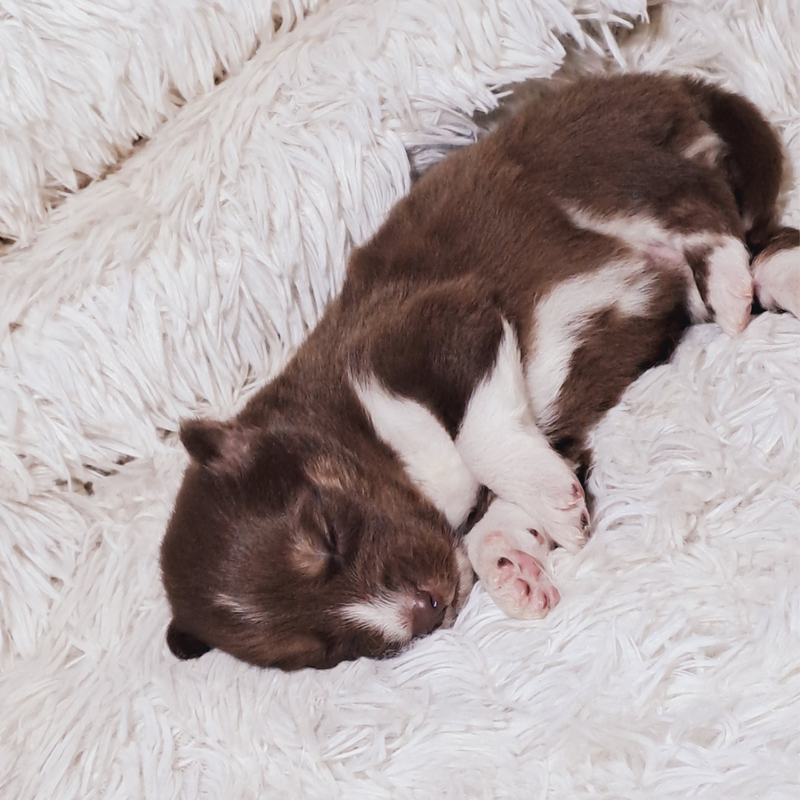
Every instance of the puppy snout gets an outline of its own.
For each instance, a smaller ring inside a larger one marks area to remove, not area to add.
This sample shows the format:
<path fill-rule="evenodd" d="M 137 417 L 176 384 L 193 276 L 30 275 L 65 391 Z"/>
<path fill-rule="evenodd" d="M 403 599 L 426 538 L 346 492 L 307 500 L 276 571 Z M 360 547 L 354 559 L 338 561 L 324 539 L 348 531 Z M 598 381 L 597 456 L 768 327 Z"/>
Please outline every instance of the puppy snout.
<path fill-rule="evenodd" d="M 446 604 L 439 594 L 421 590 L 416 593 L 412 605 L 412 634 L 416 637 L 430 633 L 442 624 L 446 609 Z"/>

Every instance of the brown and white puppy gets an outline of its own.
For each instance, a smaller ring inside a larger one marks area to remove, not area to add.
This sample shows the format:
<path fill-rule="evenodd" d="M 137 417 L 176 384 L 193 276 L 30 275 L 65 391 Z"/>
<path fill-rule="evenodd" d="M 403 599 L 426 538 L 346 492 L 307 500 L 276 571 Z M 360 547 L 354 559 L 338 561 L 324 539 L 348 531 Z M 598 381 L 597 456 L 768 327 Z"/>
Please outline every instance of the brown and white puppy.
<path fill-rule="evenodd" d="M 585 543 L 590 524 L 575 466 L 588 468 L 587 434 L 636 376 L 668 357 L 690 322 L 714 319 L 732 336 L 749 322 L 754 278 L 762 304 L 800 313 L 799 233 L 776 225 L 775 205 L 782 169 L 780 143 L 756 109 L 744 99 L 687 78 L 640 75 L 581 80 L 534 103 L 486 139 L 444 160 L 421 179 L 369 243 L 352 254 L 343 291 L 284 371 L 229 422 L 191 421 L 182 425 L 181 438 L 191 457 L 162 548 L 163 577 L 173 614 L 167 640 L 175 654 L 188 659 L 215 646 L 256 665 L 329 667 L 343 660 L 396 653 L 414 637 L 450 623 L 470 590 L 473 568 L 502 609 L 517 617 L 538 617 L 559 600 L 545 567 L 552 542 L 574 551 Z M 484 516 L 459 540 L 484 486 L 493 498 Z"/>

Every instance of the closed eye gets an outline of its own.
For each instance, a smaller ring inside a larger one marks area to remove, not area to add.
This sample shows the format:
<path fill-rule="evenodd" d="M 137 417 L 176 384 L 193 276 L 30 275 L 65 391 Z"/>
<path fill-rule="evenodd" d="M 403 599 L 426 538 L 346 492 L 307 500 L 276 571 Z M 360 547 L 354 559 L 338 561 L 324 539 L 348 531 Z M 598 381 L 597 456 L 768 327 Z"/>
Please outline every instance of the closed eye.
<path fill-rule="evenodd" d="M 342 502 L 342 498 L 332 498 L 333 502 L 324 509 L 324 527 L 326 539 L 329 543 L 332 554 L 344 557 L 358 548 L 358 543 L 365 528 L 364 520 L 357 507 L 350 503 Z"/>
<path fill-rule="evenodd" d="M 336 525 L 329 520 L 326 520 L 325 529 L 325 535 L 327 543 L 329 546 L 331 555 L 339 555 L 339 536 L 337 530 Z"/>
<path fill-rule="evenodd" d="M 333 522 L 326 519 L 318 540 L 324 549 L 325 554 L 324 563 L 324 568 L 319 575 L 326 580 L 330 579 L 341 572 L 344 565 L 344 558 L 340 550 L 341 540 L 339 534 L 338 526 Z"/>

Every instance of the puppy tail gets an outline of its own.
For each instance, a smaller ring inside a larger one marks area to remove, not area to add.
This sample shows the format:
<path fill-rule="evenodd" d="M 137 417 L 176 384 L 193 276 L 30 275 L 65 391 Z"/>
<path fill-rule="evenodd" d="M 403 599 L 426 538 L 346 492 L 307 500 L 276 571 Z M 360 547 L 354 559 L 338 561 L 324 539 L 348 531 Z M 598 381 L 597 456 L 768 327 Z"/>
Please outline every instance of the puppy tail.
<path fill-rule="evenodd" d="M 685 84 L 700 106 L 701 116 L 724 143 L 721 165 L 737 200 L 740 215 L 745 224 L 747 244 L 754 257 L 774 242 L 775 238 L 785 236 L 778 222 L 777 202 L 784 168 L 784 159 L 780 139 L 756 106 L 746 99 L 715 86 L 693 78 L 684 78 Z"/>

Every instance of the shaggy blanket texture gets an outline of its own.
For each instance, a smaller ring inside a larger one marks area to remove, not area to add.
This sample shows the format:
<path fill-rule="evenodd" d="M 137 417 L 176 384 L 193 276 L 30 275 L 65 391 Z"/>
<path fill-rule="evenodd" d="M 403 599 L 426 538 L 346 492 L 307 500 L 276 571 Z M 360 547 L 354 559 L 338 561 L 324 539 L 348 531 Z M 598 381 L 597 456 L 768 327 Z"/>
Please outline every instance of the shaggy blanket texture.
<path fill-rule="evenodd" d="M 498 88 L 518 80 L 553 75 L 567 59 L 575 68 L 683 71 L 710 77 L 756 101 L 782 134 L 795 176 L 787 187 L 786 221 L 800 224 L 800 16 L 795 0 L 678 0 L 648 7 L 643 0 L 85 0 L 0 0 L 0 797 L 9 800 L 331 798 L 612 798 L 796 799 L 800 784 L 800 322 L 787 315 L 763 314 L 735 341 L 710 324 L 691 330 L 672 362 L 642 376 L 596 431 L 595 534 L 575 558 L 557 552 L 555 569 L 563 601 L 544 621 L 505 620 L 478 585 L 453 630 L 437 632 L 397 659 L 287 675 L 246 666 L 219 652 L 184 664 L 171 657 L 163 638 L 169 614 L 158 574 L 158 548 L 186 460 L 174 433 L 183 415 L 228 415 L 284 364 L 340 285 L 349 249 L 366 239 L 409 185 L 408 150 L 466 142 L 475 134 L 469 115 L 495 107 Z"/>

